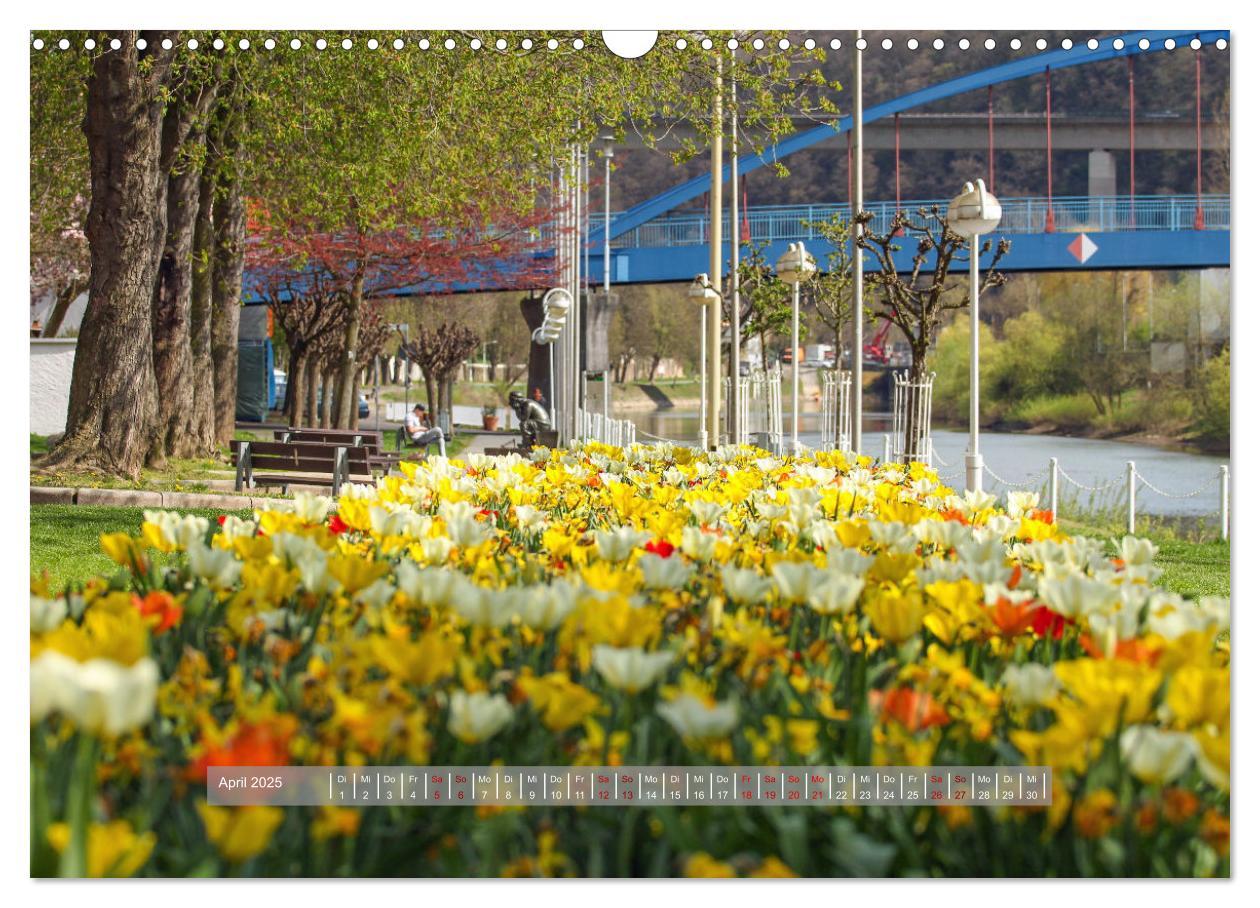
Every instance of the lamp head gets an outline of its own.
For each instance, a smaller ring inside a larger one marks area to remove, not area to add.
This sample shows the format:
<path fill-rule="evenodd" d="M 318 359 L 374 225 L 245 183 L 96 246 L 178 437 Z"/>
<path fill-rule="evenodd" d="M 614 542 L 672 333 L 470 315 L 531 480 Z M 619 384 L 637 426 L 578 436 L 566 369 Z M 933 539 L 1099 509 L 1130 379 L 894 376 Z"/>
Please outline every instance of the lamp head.
<path fill-rule="evenodd" d="M 801 283 L 817 270 L 817 265 L 812 255 L 806 250 L 804 242 L 789 243 L 788 248 L 778 260 L 775 266 L 776 275 L 782 280 L 788 283 Z"/>
<path fill-rule="evenodd" d="M 708 273 L 698 274 L 688 289 L 687 296 L 699 305 L 706 305 L 720 298 L 720 293 L 710 284 Z"/>
<path fill-rule="evenodd" d="M 562 288 L 553 288 L 544 295 L 542 303 L 545 316 L 557 318 L 562 322 L 572 305 L 573 300 L 570 292 Z"/>
<path fill-rule="evenodd" d="M 963 192 L 952 200 L 947 209 L 946 220 L 952 230 L 963 237 L 972 237 L 990 233 L 998 224 L 1001 217 L 1001 207 L 996 197 L 988 192 L 982 180 L 965 183 Z"/>

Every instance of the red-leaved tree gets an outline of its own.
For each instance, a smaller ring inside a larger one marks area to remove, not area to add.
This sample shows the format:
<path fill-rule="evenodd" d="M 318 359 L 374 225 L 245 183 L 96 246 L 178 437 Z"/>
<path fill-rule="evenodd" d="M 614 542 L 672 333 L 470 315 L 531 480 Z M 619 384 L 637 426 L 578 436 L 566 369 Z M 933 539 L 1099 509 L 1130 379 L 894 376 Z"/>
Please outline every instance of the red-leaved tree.
<path fill-rule="evenodd" d="M 351 224 L 336 234 L 304 229 L 301 224 L 276 222 L 260 210 L 253 212 L 254 236 L 247 254 L 248 292 L 253 292 L 276 307 L 277 314 L 295 299 L 310 298 L 298 306 L 318 310 L 334 305 L 340 307 L 341 350 L 332 390 L 331 425 L 350 429 L 357 417 L 357 380 L 369 352 L 364 346 L 364 323 L 368 302 L 402 296 L 487 289 L 513 289 L 538 286 L 550 280 L 553 264 L 542 244 L 541 230 L 551 214 L 541 209 L 522 215 L 505 210 L 488 222 L 469 212 L 461 224 L 421 223 L 368 233 Z M 311 313 L 308 317 L 314 323 L 320 321 Z"/>

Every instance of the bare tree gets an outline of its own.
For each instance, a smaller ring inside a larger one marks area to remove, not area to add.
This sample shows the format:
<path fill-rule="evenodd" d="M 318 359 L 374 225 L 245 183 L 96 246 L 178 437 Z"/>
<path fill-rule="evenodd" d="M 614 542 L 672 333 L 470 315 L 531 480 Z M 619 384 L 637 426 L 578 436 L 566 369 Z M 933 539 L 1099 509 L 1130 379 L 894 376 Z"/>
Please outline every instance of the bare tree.
<path fill-rule="evenodd" d="M 950 268 L 956 257 L 969 263 L 970 239 L 952 231 L 938 205 L 919 209 L 915 215 L 898 211 L 885 234 L 862 232 L 858 241 L 860 248 L 873 253 L 878 269 L 867 276 L 875 292 L 867 298 L 874 314 L 890 321 L 900 329 L 911 349 L 910 383 L 912 390 L 925 380 L 927 355 L 936 338 L 945 312 L 968 308 L 967 275 L 951 276 Z M 1010 240 L 1002 239 L 994 246 L 993 240 L 985 240 L 979 250 L 980 257 L 992 254 L 988 266 L 981 269 L 980 293 L 1004 283 L 1006 277 L 995 269 L 1010 248 Z M 901 249 L 902 237 L 916 244 L 908 272 L 899 272 L 894 254 Z M 907 417 L 905 451 L 916 450 L 915 442 L 926 429 Z M 908 416 L 923 412 L 912 391 L 912 399 L 908 401 Z M 873 219 L 873 212 L 860 212 L 856 220 L 865 227 Z"/>
<path fill-rule="evenodd" d="M 420 366 L 424 376 L 430 412 L 437 418 L 438 413 L 450 414 L 451 404 L 451 383 L 453 374 L 458 367 L 476 348 L 480 342 L 478 334 L 467 326 L 444 322 L 434 327 L 419 324 L 415 328 L 415 336 L 412 340 L 403 342 L 401 346 L 407 358 Z"/>

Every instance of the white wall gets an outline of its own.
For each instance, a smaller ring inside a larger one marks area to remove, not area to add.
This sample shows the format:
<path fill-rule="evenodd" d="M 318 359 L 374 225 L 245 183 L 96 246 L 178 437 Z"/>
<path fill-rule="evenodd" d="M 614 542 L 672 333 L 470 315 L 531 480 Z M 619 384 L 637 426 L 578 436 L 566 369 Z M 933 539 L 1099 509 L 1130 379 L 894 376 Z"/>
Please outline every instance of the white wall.
<path fill-rule="evenodd" d="M 30 346 L 30 432 L 45 435 L 63 432 L 65 428 L 76 343 L 74 338 L 31 338 Z"/>

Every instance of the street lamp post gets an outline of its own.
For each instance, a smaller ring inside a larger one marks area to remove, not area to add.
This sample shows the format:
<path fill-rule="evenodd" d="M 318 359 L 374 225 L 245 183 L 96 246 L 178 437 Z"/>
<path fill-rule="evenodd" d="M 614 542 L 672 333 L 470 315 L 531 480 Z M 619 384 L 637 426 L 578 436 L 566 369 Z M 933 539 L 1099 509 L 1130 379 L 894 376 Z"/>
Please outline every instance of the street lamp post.
<path fill-rule="evenodd" d="M 554 343 L 563 333 L 573 301 L 572 294 L 565 288 L 553 288 L 544 295 L 543 300 L 544 322 L 532 333 L 531 338 L 534 343 L 549 346 L 548 355 L 549 381 L 549 402 L 551 425 L 556 426 L 556 403 Z"/>
<path fill-rule="evenodd" d="M 799 319 L 800 283 L 818 269 L 812 256 L 807 251 L 803 242 L 792 243 L 776 263 L 775 270 L 779 279 L 791 283 L 793 288 L 792 325 L 792 408 L 791 451 L 794 456 L 798 452 L 799 404 L 799 362 L 801 358 L 799 343 Z"/>
<path fill-rule="evenodd" d="M 970 385 L 969 448 L 965 458 L 966 487 L 968 491 L 982 492 L 984 463 L 979 444 L 980 375 L 979 370 L 979 303 L 980 281 L 979 273 L 980 237 L 992 231 L 1001 219 L 1001 207 L 997 199 L 986 190 L 983 180 L 966 183 L 962 193 L 952 200 L 947 210 L 946 220 L 951 230 L 970 239 Z"/>
<path fill-rule="evenodd" d="M 610 296 L 611 245 L 610 237 L 611 223 L 611 169 L 614 150 L 614 136 L 605 134 L 602 138 L 605 165 L 604 188 L 605 214 L 603 251 L 604 255 L 603 276 L 604 302 L 607 307 L 611 303 Z M 603 415 L 606 421 L 609 417 L 610 402 L 609 379 L 609 371 L 605 369 L 603 375 Z"/>
<path fill-rule="evenodd" d="M 710 319 L 720 319 L 720 309 L 717 305 L 721 298 L 720 293 L 710 282 L 709 274 L 699 274 L 688 290 L 688 297 L 701 306 L 701 351 L 702 409 L 699 436 L 699 444 L 702 450 L 707 450 L 710 435 L 707 419 L 712 403 L 706 400 L 704 385 L 706 377 L 706 331 Z M 712 438 L 716 443 L 717 437 L 715 433 Z M 720 351 L 715 351 L 715 355 L 720 355 Z"/>

